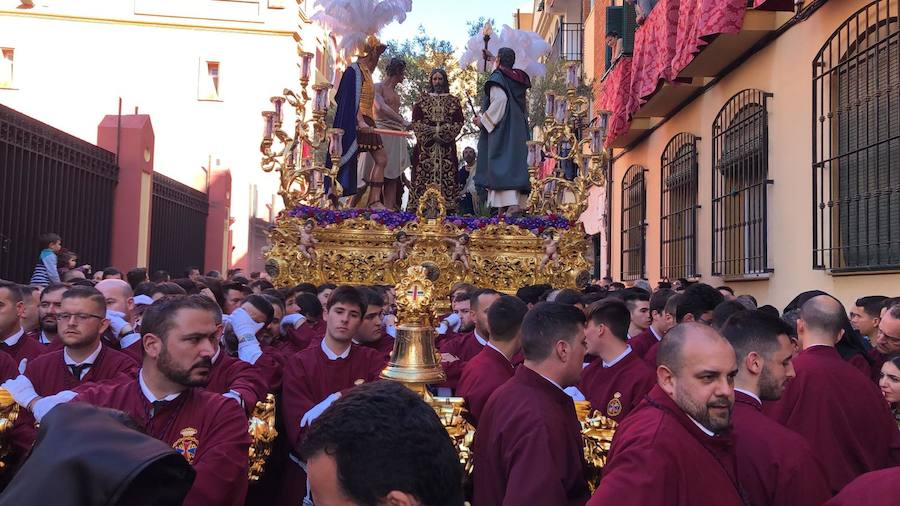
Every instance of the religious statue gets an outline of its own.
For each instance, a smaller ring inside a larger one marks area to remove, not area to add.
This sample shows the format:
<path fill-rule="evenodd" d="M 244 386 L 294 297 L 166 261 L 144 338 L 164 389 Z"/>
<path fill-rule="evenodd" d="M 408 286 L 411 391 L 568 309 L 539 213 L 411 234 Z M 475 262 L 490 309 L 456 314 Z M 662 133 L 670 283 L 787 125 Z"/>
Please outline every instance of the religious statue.
<path fill-rule="evenodd" d="M 316 254 L 315 245 L 319 242 L 313 235 L 313 231 L 315 227 L 315 223 L 312 219 L 308 219 L 304 224 L 300 231 L 299 248 L 299 253 L 314 263 L 316 260 Z"/>
<path fill-rule="evenodd" d="M 431 72 L 429 90 L 415 105 L 413 109 L 412 124 L 417 140 L 413 153 L 412 193 L 410 201 L 410 208 L 416 208 L 419 200 L 429 186 L 434 185 L 439 189 L 448 211 L 455 210 L 460 189 L 457 180 L 457 171 L 459 163 L 456 150 L 456 141 L 464 122 L 464 118 L 460 102 L 457 98 L 450 94 L 447 73 L 439 68 Z"/>
<path fill-rule="evenodd" d="M 386 262 L 391 262 L 399 260 L 403 260 L 407 258 L 409 254 L 409 250 L 415 242 L 415 239 L 408 236 L 407 232 L 399 231 L 395 237 L 395 241 L 392 246 L 394 251 L 386 258 Z"/>
<path fill-rule="evenodd" d="M 395 88 L 405 80 L 406 60 L 394 56 L 386 66 L 384 80 L 375 85 L 375 123 L 379 129 L 399 131 L 408 131 L 411 127 L 411 123 L 405 120 L 400 113 L 400 97 Z M 383 205 L 392 210 L 398 210 L 401 204 L 402 188 L 401 177 L 406 169 L 410 166 L 409 147 L 406 136 L 383 136 L 382 140 L 386 155 L 386 165 L 384 170 Z M 368 176 L 373 172 L 374 166 L 373 157 L 367 154 L 362 157 L 362 174 L 368 181 L 373 180 Z M 356 197 L 363 197 L 360 193 Z"/>
<path fill-rule="evenodd" d="M 554 262 L 554 267 L 559 267 L 560 263 L 559 246 L 559 241 L 554 235 L 552 231 L 548 230 L 542 234 L 543 240 L 544 254 L 539 269 L 542 272 L 550 262 Z"/>
<path fill-rule="evenodd" d="M 456 239 L 450 238 L 446 238 L 445 241 L 452 246 L 451 261 L 452 262 L 460 261 L 468 272 L 469 268 L 469 255 L 468 246 L 470 239 L 469 234 L 461 234 Z"/>
<path fill-rule="evenodd" d="M 477 154 L 473 147 L 466 147 L 463 151 L 463 161 L 460 166 L 457 178 L 458 183 L 461 187 L 459 198 L 458 211 L 460 215 L 471 215 L 476 214 L 479 207 L 479 196 L 474 180 L 476 169 L 476 164 Z"/>
<path fill-rule="evenodd" d="M 482 111 L 474 120 L 475 125 L 480 128 L 477 165 L 475 180 L 476 185 L 485 187 L 488 191 L 487 205 L 498 209 L 500 214 L 514 213 L 524 209 L 530 188 L 530 180 L 528 171 L 526 142 L 530 137 L 527 116 L 528 106 L 525 93 L 532 85 L 527 73 L 520 69 L 513 69 L 517 55 L 512 49 L 504 47 L 499 49 L 496 58 L 485 50 L 486 57 L 495 60 L 495 69 L 485 84 Z"/>
<path fill-rule="evenodd" d="M 375 89 L 371 74 L 377 66 L 378 60 L 387 47 L 373 36 L 369 36 L 356 62 L 348 66 L 341 79 L 335 98 L 337 105 L 333 127 L 343 129 L 342 145 L 343 149 L 338 174 L 338 180 L 342 187 L 344 196 L 356 195 L 359 191 L 357 176 L 358 153 L 370 152 L 375 164 L 364 182 L 368 187 L 369 195 L 367 206 L 376 209 L 384 209 L 383 197 L 384 177 L 387 160 L 382 137 L 373 131 L 376 127 L 374 117 Z M 331 161 L 326 156 L 326 166 L 330 167 Z"/>

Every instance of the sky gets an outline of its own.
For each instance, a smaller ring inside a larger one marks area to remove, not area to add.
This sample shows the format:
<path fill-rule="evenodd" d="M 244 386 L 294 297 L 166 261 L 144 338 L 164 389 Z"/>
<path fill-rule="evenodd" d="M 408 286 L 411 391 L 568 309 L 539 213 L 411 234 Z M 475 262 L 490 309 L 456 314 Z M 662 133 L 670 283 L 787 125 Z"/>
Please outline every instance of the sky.
<path fill-rule="evenodd" d="M 529 1 L 517 0 L 453 0 L 449 2 L 438 0 L 414 0 L 412 10 L 403 24 L 393 23 L 382 30 L 380 38 L 385 41 L 392 40 L 404 40 L 412 37 L 422 24 L 430 36 L 453 43 L 458 53 L 468 41 L 467 22 L 476 20 L 481 17 L 494 18 L 497 29 L 504 24 L 513 25 L 513 14 L 518 7 L 533 4 Z"/>

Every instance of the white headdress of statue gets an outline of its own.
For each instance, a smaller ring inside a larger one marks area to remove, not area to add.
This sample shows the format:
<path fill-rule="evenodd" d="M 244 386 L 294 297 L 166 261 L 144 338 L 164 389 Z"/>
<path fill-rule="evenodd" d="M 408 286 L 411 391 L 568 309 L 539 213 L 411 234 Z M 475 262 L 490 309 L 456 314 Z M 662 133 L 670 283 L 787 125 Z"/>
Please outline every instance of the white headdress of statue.
<path fill-rule="evenodd" d="M 395 21 L 401 23 L 405 21 L 406 15 L 412 8 L 412 0 L 316 0 L 312 20 L 318 22 L 336 38 L 338 54 L 345 61 L 350 61 L 353 56 L 365 56 L 369 51 L 384 47 L 376 37 L 382 28 Z"/>
<path fill-rule="evenodd" d="M 535 32 L 515 29 L 507 25 L 503 25 L 499 33 L 494 32 L 488 43 L 488 50 L 496 56 L 500 47 L 507 47 L 513 49 L 516 54 L 516 62 L 514 67 L 523 70 L 533 78 L 545 76 L 546 70 L 545 65 L 540 62 L 540 58 L 549 53 L 551 48 L 549 44 Z M 460 59 L 460 65 L 464 67 L 471 64 L 479 64 L 483 61 L 484 37 L 480 31 L 467 42 L 466 51 Z"/>

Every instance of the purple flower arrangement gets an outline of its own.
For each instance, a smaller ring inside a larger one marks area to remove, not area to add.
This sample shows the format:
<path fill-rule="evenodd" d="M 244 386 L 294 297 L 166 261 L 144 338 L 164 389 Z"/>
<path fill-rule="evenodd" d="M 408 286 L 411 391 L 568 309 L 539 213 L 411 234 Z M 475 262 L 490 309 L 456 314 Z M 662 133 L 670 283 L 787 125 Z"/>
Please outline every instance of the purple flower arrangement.
<path fill-rule="evenodd" d="M 390 229 L 397 229 L 407 224 L 418 220 L 416 213 L 351 208 L 336 210 L 300 205 L 289 211 L 288 216 L 304 219 L 314 219 L 319 226 L 326 226 L 340 223 L 346 220 L 357 218 L 372 220 Z M 561 230 L 570 228 L 572 224 L 569 220 L 556 214 L 548 214 L 542 216 L 498 217 L 454 216 L 446 216 L 445 222 L 470 232 L 485 228 L 486 226 L 503 222 L 528 230 L 537 235 L 549 228 Z"/>

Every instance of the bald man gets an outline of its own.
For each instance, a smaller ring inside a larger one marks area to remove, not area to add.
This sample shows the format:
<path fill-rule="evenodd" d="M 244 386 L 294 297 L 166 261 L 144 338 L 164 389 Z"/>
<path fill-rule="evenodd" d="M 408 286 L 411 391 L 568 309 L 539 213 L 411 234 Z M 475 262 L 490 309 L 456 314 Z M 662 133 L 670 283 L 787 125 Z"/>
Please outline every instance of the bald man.
<path fill-rule="evenodd" d="M 797 329 L 802 350 L 793 361 L 797 377 L 790 382 L 780 400 L 764 409 L 769 416 L 806 439 L 824 470 L 832 492 L 837 493 L 848 483 L 861 474 L 890 466 L 900 456 L 900 437 L 887 404 L 875 385 L 857 369 L 843 360 L 834 347 L 842 337 L 847 316 L 843 305 L 828 294 L 810 298 L 801 308 Z"/>
<path fill-rule="evenodd" d="M 737 356 L 738 374 L 735 379 L 735 405 L 733 415 L 733 428 L 739 480 L 749 497 L 751 506 L 819 506 L 831 497 L 831 492 L 822 470 L 807 442 L 799 435 L 765 416 L 762 412 L 762 401 L 777 401 L 783 394 L 786 384 L 795 377 L 792 359 L 794 348 L 789 336 L 792 330 L 781 318 L 759 311 L 741 311 L 731 316 L 720 331 L 732 345 Z"/>
<path fill-rule="evenodd" d="M 131 286 L 126 282 L 120 279 L 104 279 L 94 287 L 103 294 L 107 305 L 107 317 L 110 321 L 111 330 L 107 335 L 115 338 L 121 351 L 139 363 L 142 361 L 141 335 L 134 330 L 135 321 L 133 292 Z"/>
<path fill-rule="evenodd" d="M 743 493 L 738 482 L 734 450 L 730 436 L 731 416 L 734 399 L 734 378 L 737 373 L 735 352 L 727 341 L 709 326 L 697 323 L 683 323 L 673 328 L 660 343 L 658 352 L 657 383 L 642 402 L 620 425 L 614 437 L 608 460 L 599 486 L 588 504 L 596 506 L 615 504 L 678 506 L 713 504 L 720 506 L 743 506 Z"/>

